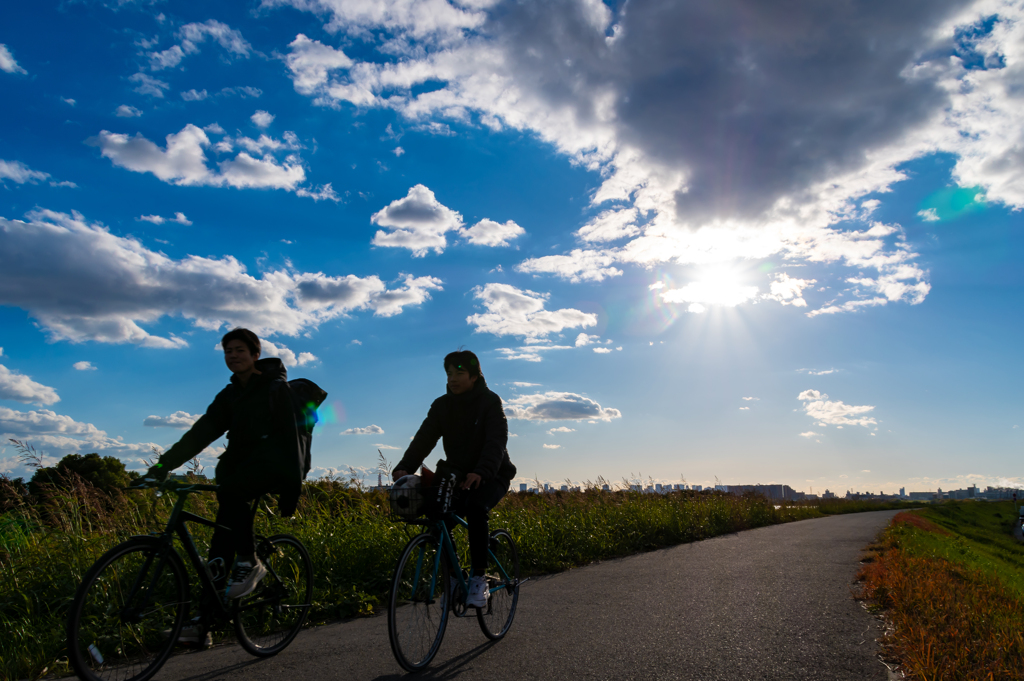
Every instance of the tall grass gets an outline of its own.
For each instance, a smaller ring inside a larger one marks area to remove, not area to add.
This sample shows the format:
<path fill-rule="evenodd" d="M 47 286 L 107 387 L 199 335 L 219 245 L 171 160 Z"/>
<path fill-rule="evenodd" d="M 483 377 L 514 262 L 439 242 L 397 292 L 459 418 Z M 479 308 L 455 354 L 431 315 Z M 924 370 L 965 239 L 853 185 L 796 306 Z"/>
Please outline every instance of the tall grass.
<path fill-rule="evenodd" d="M 1007 586 L 993 573 L 961 560 L 951 560 L 932 550 L 925 552 L 918 550 L 924 545 L 947 543 L 951 546 L 964 545 L 963 537 L 917 515 L 899 513 L 883 535 L 879 550 L 859 573 L 864 585 L 864 596 L 884 610 L 890 625 L 883 642 L 887 655 L 916 678 L 932 681 L 966 681 L 1004 679 L 1024 679 L 1024 635 L 1020 626 L 1024 619 L 1024 601 L 1016 590 Z"/>
<path fill-rule="evenodd" d="M 92 563 L 108 549 L 133 535 L 162 530 L 174 501 L 173 494 L 157 499 L 152 491 L 106 494 L 72 474 L 59 485 L 48 486 L 35 498 L 26 498 L 10 481 L 0 477 L 0 629 L 0 679 L 22 679 L 69 672 L 65 648 L 64 622 L 77 585 Z M 511 493 L 492 511 L 492 527 L 508 527 L 518 544 L 525 575 L 554 572 L 591 562 L 761 526 L 820 516 L 825 509 L 810 504 L 778 506 L 763 497 L 686 493 L 660 495 L 625 492 L 605 493 L 592 489 L 580 492 L 537 495 Z M 314 602 L 310 624 L 373 612 L 386 601 L 392 569 L 405 542 L 421 528 L 395 521 L 390 515 L 385 493 L 363 491 L 355 481 L 325 479 L 307 483 L 295 517 L 286 520 L 270 512 L 257 515 L 256 531 L 264 536 L 284 532 L 297 536 L 308 548 L 314 568 Z M 189 511 L 208 517 L 216 515 L 216 500 L 212 494 L 196 494 L 189 497 Z M 210 538 L 209 528 L 190 526 L 197 544 L 204 554 Z M 199 601 L 196 580 L 192 574 L 194 603 Z"/>

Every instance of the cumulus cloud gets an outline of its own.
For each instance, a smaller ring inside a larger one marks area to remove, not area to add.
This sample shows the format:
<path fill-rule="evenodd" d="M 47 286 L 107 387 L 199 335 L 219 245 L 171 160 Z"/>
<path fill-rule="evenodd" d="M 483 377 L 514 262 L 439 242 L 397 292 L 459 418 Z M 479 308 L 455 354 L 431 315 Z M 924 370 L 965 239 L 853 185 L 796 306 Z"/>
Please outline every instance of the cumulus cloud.
<path fill-rule="evenodd" d="M 861 406 L 847 405 L 840 401 L 828 401 L 828 395 L 815 390 L 805 390 L 798 395 L 797 399 L 805 403 L 803 407 L 806 414 L 816 421 L 820 426 L 833 425 L 840 427 L 844 425 L 858 425 L 866 427 L 877 425 L 875 418 L 861 415 L 874 410 L 874 406 Z"/>
<path fill-rule="evenodd" d="M 802 296 L 802 290 L 816 283 L 815 279 L 806 279 L 792 278 L 786 273 L 775 274 L 775 280 L 770 283 L 770 293 L 766 295 L 766 298 L 778 301 L 784 305 L 792 305 L 796 307 L 806 307 L 807 303 Z"/>
<path fill-rule="evenodd" d="M 219 172 L 210 168 L 204 149 L 210 146 L 210 140 L 203 130 L 189 123 L 181 131 L 166 136 L 166 145 L 164 150 L 138 133 L 133 137 L 104 130 L 86 142 L 99 148 L 102 155 L 118 166 L 136 172 L 153 174 L 162 181 L 176 185 L 195 186 L 205 185 L 241 188 L 274 188 L 294 191 L 307 179 L 300 159 L 292 154 L 280 163 L 269 153 L 258 159 L 243 151 L 233 159 L 217 162 Z"/>
<path fill-rule="evenodd" d="M 372 424 L 366 427 L 352 428 L 342 431 L 341 435 L 354 435 L 377 434 L 384 434 L 384 430 L 379 426 Z"/>
<path fill-rule="evenodd" d="M 379 277 L 336 276 L 279 270 L 252 276 L 236 258 L 188 256 L 178 260 L 148 249 L 135 239 L 113 235 L 101 225 L 87 223 L 83 216 L 40 210 L 28 213 L 28 221 L 0 219 L 0 250 L 8 258 L 0 282 L 0 304 L 26 309 L 53 340 L 134 343 L 152 347 L 174 348 L 188 345 L 182 338 L 153 336 L 141 326 L 168 316 L 181 317 L 201 329 L 214 331 L 226 326 L 245 326 L 262 336 L 276 334 L 295 336 L 322 323 L 361 310 L 372 310 L 376 316 L 393 316 L 430 298 L 430 291 L 442 289 L 440 279 L 407 275 L 403 281 L 389 288 Z"/>
<path fill-rule="evenodd" d="M 16 161 L 7 161 L 0 158 L 0 185 L 6 180 L 19 184 L 30 183 L 35 184 L 36 182 L 43 181 L 49 178 L 51 174 L 40 171 L 33 170 L 23 163 Z"/>
<path fill-rule="evenodd" d="M 177 411 L 168 416 L 163 416 L 151 415 L 146 417 L 143 422 L 143 426 L 154 427 L 165 427 L 184 430 L 190 428 L 199 419 L 201 415 L 193 415 L 183 411 Z"/>
<path fill-rule="evenodd" d="M 514 419 L 541 421 L 576 420 L 610 421 L 621 417 L 621 412 L 617 409 L 603 407 L 595 401 L 575 393 L 549 391 L 544 393 L 516 396 L 505 401 L 505 411 L 508 417 Z"/>
<path fill-rule="evenodd" d="M 170 85 L 166 82 L 152 77 L 144 73 L 140 72 L 135 74 L 127 79 L 131 82 L 136 83 L 135 92 L 157 98 L 164 98 L 164 90 L 169 89 Z"/>
<path fill-rule="evenodd" d="M 378 230 L 372 240 L 373 245 L 385 247 L 398 247 L 410 249 L 414 257 L 423 257 L 431 248 L 440 255 L 447 245 L 445 232 L 459 230 L 463 223 L 462 215 L 439 203 L 432 191 L 422 184 L 418 184 L 409 189 L 406 197 L 394 201 L 371 217 L 372 223 L 385 228 L 391 228 L 391 231 Z"/>
<path fill-rule="evenodd" d="M 320 360 L 316 356 L 309 352 L 300 352 L 298 355 L 282 343 L 275 343 L 262 338 L 261 343 L 261 357 L 267 358 L 274 357 L 279 358 L 286 367 L 290 368 L 298 366 L 303 366 Z M 221 350 L 219 343 L 216 349 Z"/>
<path fill-rule="evenodd" d="M 173 218 L 167 218 L 157 215 L 145 215 L 137 217 L 135 221 L 143 221 L 158 225 L 168 222 L 173 222 L 187 226 L 194 224 L 181 212 L 176 212 Z"/>
<path fill-rule="evenodd" d="M 577 347 L 583 347 L 600 341 L 600 335 L 591 335 L 584 333 L 579 333 L 574 344 Z"/>
<path fill-rule="evenodd" d="M 262 129 L 269 127 L 275 118 L 275 116 L 263 110 L 257 110 L 250 118 L 254 125 Z"/>
<path fill-rule="evenodd" d="M 560 427 L 552 428 L 547 431 L 550 436 L 556 433 L 562 433 L 575 432 L 575 429 L 569 428 L 565 426 Z"/>
<path fill-rule="evenodd" d="M 541 362 L 543 358 L 543 354 L 550 351 L 569 350 L 574 346 L 563 345 L 543 344 L 531 344 L 514 348 L 497 348 L 496 351 L 500 354 L 502 359 L 511 360 L 520 360 L 534 362 Z M 535 339 L 526 338 L 527 342 Z"/>
<path fill-rule="evenodd" d="M 529 340 L 540 340 L 552 333 L 560 333 L 563 329 L 580 327 L 585 328 L 597 325 L 597 316 L 571 308 L 556 310 L 544 310 L 549 295 L 518 289 L 508 284 L 490 283 L 474 289 L 474 297 L 481 302 L 487 311 L 467 317 L 467 323 L 476 327 L 475 331 L 501 336 L 509 335 L 523 337 Z"/>
<path fill-rule="evenodd" d="M 808 438 L 820 436 L 821 435 L 817 433 L 812 431 L 808 431 L 806 432 L 800 433 L 799 436 L 802 437 Z"/>
<path fill-rule="evenodd" d="M 0 365 L 0 399 L 11 400 L 28 404 L 49 405 L 61 401 L 54 388 L 35 382 L 28 376 L 9 369 L 3 365 Z"/>
<path fill-rule="evenodd" d="M 98 369 L 88 361 L 80 361 L 73 364 L 73 369 L 80 371 L 94 371 Z"/>
<path fill-rule="evenodd" d="M 6 73 L 26 75 L 27 71 L 18 64 L 8 47 L 4 44 L 0 44 L 0 69 Z"/>
<path fill-rule="evenodd" d="M 592 194 L 592 207 L 603 212 L 577 231 L 588 249 L 526 262 L 523 272 L 550 273 L 580 282 L 616 275 L 622 263 L 645 267 L 768 258 L 876 270 L 855 275 L 895 292 L 888 269 L 913 260 L 914 251 L 893 234 L 867 238 L 855 224 L 879 204 L 870 194 L 884 192 L 906 177 L 900 166 L 913 158 L 944 151 L 957 159 L 951 179 L 962 187 L 981 187 L 987 201 L 1024 208 L 1024 162 L 1019 152 L 1024 133 L 1024 107 L 1020 107 L 1024 7 L 1012 2 L 938 0 L 907 5 L 831 4 L 800 0 L 785 14 L 751 0 L 730 0 L 724 3 L 624 4 L 613 9 L 599 2 L 521 2 L 492 11 L 490 3 L 436 3 L 435 12 L 404 3 L 342 3 L 331 0 L 266 0 L 265 6 L 288 5 L 323 16 L 328 29 L 382 44 L 356 59 L 300 35 L 291 47 L 296 59 L 318 45 L 324 55 L 290 71 L 296 89 L 318 105 L 392 108 L 418 129 L 444 128 L 448 123 L 478 123 L 493 130 L 530 131 L 574 162 L 601 173 L 602 185 Z M 881 293 L 861 300 L 825 303 L 826 315 L 896 302 Z M 913 304 L 926 295 L 927 271 L 908 281 L 899 302 Z M 619 240 L 626 242 L 613 250 L 589 247 Z"/>
<path fill-rule="evenodd" d="M 612 352 L 612 348 L 600 347 L 596 347 L 598 348 L 593 348 L 593 352 L 599 354 L 608 354 Z M 622 348 L 617 348 L 620 350 Z"/>
<path fill-rule="evenodd" d="M 113 455 L 136 453 L 150 453 L 153 447 L 160 449 L 155 443 L 129 443 L 120 438 L 112 438 L 104 431 L 89 423 L 77 422 L 73 418 L 45 409 L 24 412 L 0 407 L 0 437 L 6 442 L 8 438 L 14 438 L 50 452 L 56 451 L 62 453 L 96 452 Z"/>
<path fill-rule="evenodd" d="M 328 82 L 328 76 L 331 71 L 349 68 L 354 62 L 341 51 L 308 38 L 299 33 L 289 46 L 291 52 L 283 58 L 291 73 L 295 90 L 301 94 L 310 95 L 321 91 Z"/>
<path fill-rule="evenodd" d="M 140 117 L 143 113 L 141 110 L 133 106 L 127 105 L 119 105 L 115 111 L 115 115 L 118 117 L 130 118 L 135 117 Z"/>
<path fill-rule="evenodd" d="M 244 39 L 239 31 L 232 29 L 226 24 L 212 19 L 202 23 L 191 23 L 183 25 L 177 33 L 180 43 L 162 51 L 152 51 L 147 54 L 150 62 L 150 70 L 155 71 L 177 67 L 187 55 L 200 53 L 199 46 L 211 38 L 232 55 L 247 58 L 251 50 L 251 45 Z"/>
<path fill-rule="evenodd" d="M 546 443 L 541 446 L 546 449 L 556 449 L 561 448 L 561 445 L 555 444 L 548 444 Z"/>
<path fill-rule="evenodd" d="M 195 89 L 190 89 L 190 90 L 181 92 L 180 95 L 184 101 L 201 101 L 207 99 L 209 95 L 205 89 L 198 91 Z"/>
<path fill-rule="evenodd" d="M 495 247 L 509 247 L 509 241 L 526 233 L 524 229 L 514 222 L 510 220 L 503 224 L 488 219 L 484 219 L 467 229 L 462 230 L 460 234 L 472 244 L 477 245 Z"/>

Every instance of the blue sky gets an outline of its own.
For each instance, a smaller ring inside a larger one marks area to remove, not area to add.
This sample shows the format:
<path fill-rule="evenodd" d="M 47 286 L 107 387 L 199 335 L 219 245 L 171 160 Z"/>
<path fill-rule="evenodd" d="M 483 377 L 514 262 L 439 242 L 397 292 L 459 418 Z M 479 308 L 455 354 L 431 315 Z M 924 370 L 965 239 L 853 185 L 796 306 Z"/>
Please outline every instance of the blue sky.
<path fill-rule="evenodd" d="M 456 0 L 278 0 L 208 3 L 109 1 L 6 4 L 0 12 L 0 348 L 0 434 L 30 443 L 51 458 L 91 451 L 118 456 L 131 467 L 175 442 L 229 378 L 216 343 L 234 325 L 254 328 L 296 376 L 310 377 L 331 393 L 314 446 L 315 473 L 375 470 L 379 450 L 396 462 L 445 381 L 440 359 L 461 345 L 478 352 L 489 385 L 504 399 L 510 421 L 510 454 L 524 481 L 651 479 L 696 484 L 782 482 L 810 492 L 1020 484 L 1022 289 L 1024 178 L 1024 7 L 1020 2 L 794 3 L 785 12 L 748 0 L 708 3 Z M 0 453 L 0 471 L 15 477 L 26 470 L 9 444 Z M 214 465 L 220 441 L 201 460 Z"/>

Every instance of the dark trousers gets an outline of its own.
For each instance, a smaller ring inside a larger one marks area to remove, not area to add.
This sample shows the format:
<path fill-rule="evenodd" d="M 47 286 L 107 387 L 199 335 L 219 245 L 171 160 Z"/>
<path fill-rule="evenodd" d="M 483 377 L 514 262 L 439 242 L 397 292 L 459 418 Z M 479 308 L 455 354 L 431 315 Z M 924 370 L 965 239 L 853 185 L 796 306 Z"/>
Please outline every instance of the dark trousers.
<path fill-rule="evenodd" d="M 489 522 L 489 512 L 508 491 L 511 481 L 497 478 L 489 481 L 472 490 L 467 491 L 453 499 L 453 509 L 456 514 L 461 516 L 468 522 L 468 537 L 472 571 L 475 576 L 485 575 L 488 560 Z"/>

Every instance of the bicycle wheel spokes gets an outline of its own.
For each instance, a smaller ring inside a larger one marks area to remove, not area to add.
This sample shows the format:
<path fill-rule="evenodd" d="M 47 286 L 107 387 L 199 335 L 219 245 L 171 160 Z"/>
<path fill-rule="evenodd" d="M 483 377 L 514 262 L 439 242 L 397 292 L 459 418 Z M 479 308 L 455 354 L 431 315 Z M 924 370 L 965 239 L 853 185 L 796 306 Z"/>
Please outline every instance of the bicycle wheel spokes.
<path fill-rule="evenodd" d="M 251 594 L 235 601 L 233 608 L 236 633 L 242 646 L 251 654 L 264 657 L 273 655 L 284 649 L 294 638 L 304 623 L 310 608 L 312 593 L 312 565 L 305 548 L 294 536 L 278 535 L 259 543 L 257 553 L 267 570 L 267 574 Z"/>
<path fill-rule="evenodd" d="M 487 606 L 477 610 L 477 618 L 483 633 L 492 640 L 501 639 L 507 632 L 513 621 L 518 600 L 520 580 L 519 562 L 516 546 L 507 530 L 500 529 L 492 532 L 490 536 L 490 548 L 486 577 L 490 590 L 490 598 Z"/>
<path fill-rule="evenodd" d="M 439 553 L 439 540 L 429 534 L 420 534 L 408 544 L 397 565 L 393 579 L 388 611 L 388 629 L 391 646 L 398 663 L 409 672 L 425 667 L 435 656 L 440 646 L 447 622 L 450 593 L 448 562 Z"/>
<path fill-rule="evenodd" d="M 174 551 L 155 540 L 144 538 L 129 541 L 109 551 L 87 573 L 73 602 L 68 624 L 69 659 L 79 676 L 90 681 L 144 681 L 156 673 L 171 651 L 188 611 L 187 583 L 184 567 Z"/>

